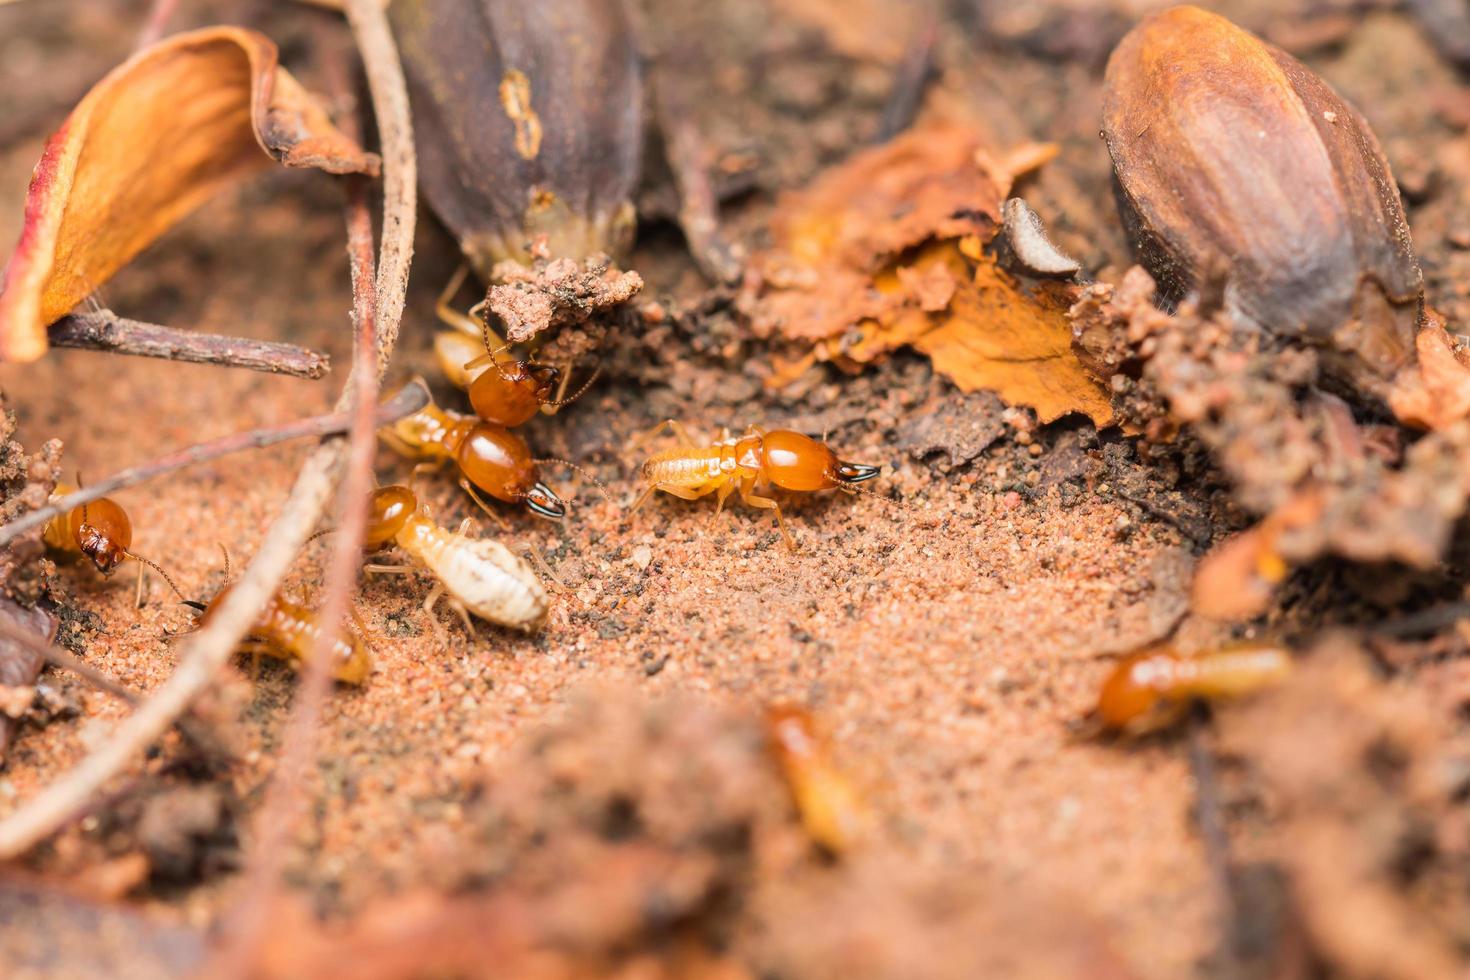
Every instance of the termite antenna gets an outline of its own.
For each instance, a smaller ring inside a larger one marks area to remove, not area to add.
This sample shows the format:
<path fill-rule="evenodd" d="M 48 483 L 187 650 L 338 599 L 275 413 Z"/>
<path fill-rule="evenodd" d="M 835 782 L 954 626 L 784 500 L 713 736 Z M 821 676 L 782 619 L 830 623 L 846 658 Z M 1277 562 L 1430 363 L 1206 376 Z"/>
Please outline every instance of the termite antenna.
<path fill-rule="evenodd" d="M 314 532 L 307 540 L 304 544 L 309 544 L 319 538 L 335 532 L 337 528 L 328 527 Z"/>
<path fill-rule="evenodd" d="M 225 581 L 229 583 L 231 576 L 231 563 L 230 554 L 226 546 L 223 542 L 218 542 L 218 546 L 222 553 L 224 562 Z"/>
<path fill-rule="evenodd" d="M 558 464 L 569 468 L 582 476 L 594 485 L 607 502 L 611 505 L 616 506 L 604 484 L 584 468 L 566 459 L 551 457 L 532 460 L 538 464 Z"/>
<path fill-rule="evenodd" d="M 837 488 L 844 492 L 854 494 L 863 494 L 880 500 L 888 504 L 912 511 L 920 509 L 913 503 L 902 499 L 896 499 L 877 492 L 864 487 L 849 484 L 845 484 Z"/>
<path fill-rule="evenodd" d="M 127 557 L 143 564 L 155 570 L 162 577 L 181 600 L 188 601 L 171 576 L 157 563 L 149 559 L 126 550 L 122 553 Z"/>
<path fill-rule="evenodd" d="M 603 368 L 600 361 L 584 383 L 572 395 L 542 402 L 542 407 L 559 408 L 576 401 L 585 393 L 600 376 Z"/>
<path fill-rule="evenodd" d="M 494 349 L 490 349 L 488 327 L 486 327 L 486 353 L 464 363 L 461 367 L 466 371 L 471 371 L 483 366 L 494 366 L 504 380 L 514 380 L 513 376 L 506 373 L 500 362 L 495 359 L 497 355 L 510 349 L 509 343 L 504 343 Z"/>

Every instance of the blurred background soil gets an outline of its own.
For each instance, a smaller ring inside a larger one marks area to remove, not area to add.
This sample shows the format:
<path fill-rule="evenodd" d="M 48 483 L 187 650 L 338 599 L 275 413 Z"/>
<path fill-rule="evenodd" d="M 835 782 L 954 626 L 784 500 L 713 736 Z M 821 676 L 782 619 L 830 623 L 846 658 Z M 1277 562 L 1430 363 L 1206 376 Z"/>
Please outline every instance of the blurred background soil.
<path fill-rule="evenodd" d="M 629 975 L 647 955 L 675 974 L 802 976 L 879 975 L 1218 976 L 1228 930 L 1217 863 L 1202 841 L 1190 739 L 1182 734 L 1114 744 L 1075 737 L 1113 655 L 1172 633 L 1206 645 L 1225 632 L 1187 617 L 1190 570 L 1208 544 L 1241 525 L 1209 470 L 1186 458 L 1143 460 L 1124 436 L 1069 419 L 1044 427 L 985 393 L 960 395 L 917 355 L 901 354 L 855 378 L 820 369 L 792 391 L 766 391 L 767 351 L 741 328 L 730 293 L 708 287 L 660 210 L 668 180 L 652 166 L 636 254 L 646 329 L 615 337 L 609 372 L 579 403 L 528 428 L 536 451 L 589 466 L 619 506 L 581 485 L 571 517 L 559 526 L 507 509 L 508 532 L 480 522 L 519 553 L 537 546 L 560 581 L 549 626 L 533 638 L 422 613 L 426 576 L 364 580 L 355 605 L 370 632 L 377 671 L 362 689 L 338 689 L 329 701 L 309 816 L 286 866 L 305 908 L 340 925 L 414 888 L 453 893 L 500 881 L 498 895 L 542 895 L 559 880 L 602 882 L 614 836 L 579 823 L 578 802 L 628 798 L 644 818 L 633 837 L 681 862 L 695 899 L 660 878 L 670 906 L 719 935 L 697 955 L 640 946 L 649 921 L 609 938 L 588 926 L 620 906 L 606 895 L 569 911 L 568 934 Z M 43 973 L 89 971 L 60 937 L 80 929 L 109 971 L 171 976 L 197 960 L 198 933 L 229 908 L 251 822 L 278 754 L 295 675 L 270 662 L 250 684 L 245 663 L 220 702 L 241 705 L 234 762 L 204 775 L 175 764 L 170 742 L 105 804 L 36 853 L 0 891 L 0 953 Z M 916 17 L 902 2 L 645 2 L 647 36 L 695 46 L 705 73 L 685 79 L 701 132 L 722 155 L 753 164 L 724 213 L 732 237 L 759 246 L 778 190 L 798 186 L 873 139 Z M 1064 249 L 1113 282 L 1128 265 L 1098 133 L 1102 62 L 1147 2 L 947 5 L 938 24 L 933 105 L 959 104 L 1002 145 L 1055 140 L 1061 153 L 1022 189 Z M 346 362 L 350 303 L 339 190 L 321 174 L 273 172 L 195 213 L 101 291 L 106 306 L 138 319 L 310 345 Z M 1466 333 L 1470 91 L 1410 13 L 1389 4 L 1243 1 L 1210 5 L 1304 58 L 1365 112 L 1402 182 L 1431 301 Z M 27 448 L 61 437 L 66 468 L 91 480 L 183 444 L 328 410 L 343 371 L 319 382 L 57 349 L 36 365 L 0 368 L 0 386 Z M 788 553 L 767 515 L 658 496 L 634 516 L 637 434 L 671 416 L 704 433 L 753 423 L 823 433 L 844 457 L 885 466 L 875 496 L 792 497 L 782 502 L 801 552 Z M 46 134 L 90 83 L 126 56 L 147 5 L 24 2 L 0 7 L 0 242 L 17 237 L 26 182 Z M 133 516 L 136 550 L 167 567 L 188 594 L 207 599 L 224 581 L 220 543 L 242 564 L 280 505 L 306 449 L 296 446 L 237 455 L 117 495 Z M 872 816 L 861 846 L 835 864 L 794 839 L 788 804 L 754 749 L 761 707 L 782 700 L 809 706 Z M 140 610 L 128 575 L 108 581 L 70 565 L 61 643 L 132 687 L 151 690 L 175 667 L 174 635 L 193 620 L 154 577 Z M 1287 823 L 1310 836 L 1309 806 L 1285 806 L 1268 773 L 1229 758 L 1271 727 L 1224 707 L 1219 726 L 1195 737 L 1223 755 L 1223 802 L 1237 859 L 1261 862 L 1261 910 L 1318 879 L 1279 861 Z M 70 676 L 46 672 L 66 710 L 17 734 L 0 777 L 0 813 L 9 812 L 104 739 L 124 709 Z M 425 216 L 394 378 L 425 375 L 444 404 L 462 406 L 432 362 L 433 298 L 458 264 L 451 240 Z M 226 19 L 260 27 L 281 45 L 283 62 L 312 85 L 312 45 L 346 36 L 336 16 L 301 5 L 243 2 L 184 4 L 175 27 Z M 1439 727 L 1412 745 L 1434 754 L 1464 730 L 1465 671 L 1446 657 L 1409 658 L 1390 682 Z M 1342 597 L 1384 592 L 1400 573 L 1331 566 L 1296 579 L 1269 619 L 1316 626 L 1342 617 Z M 1464 865 L 1387 898 L 1448 918 L 1431 942 L 1464 951 Z M 417 486 L 446 525 L 476 513 L 449 478 L 429 474 Z M 695 832 L 724 805 L 753 838 L 734 853 Z M 287 592 L 309 600 L 322 583 L 323 541 L 298 562 Z M 1317 951 L 1298 961 L 1353 962 L 1332 944 L 1333 913 L 1307 920 Z M 142 918 L 96 927 L 91 900 L 123 898 Z M 378 479 L 407 480 L 410 465 L 384 451 Z M 51 911 L 33 885 L 66 885 Z M 1261 911 L 1266 930 L 1280 932 L 1287 914 Z M 545 747 L 579 745 L 571 764 Z M 1464 829 L 1464 809 L 1433 814 Z M 649 813 L 692 808 L 662 824 Z M 570 492 L 576 475 L 549 474 Z"/>

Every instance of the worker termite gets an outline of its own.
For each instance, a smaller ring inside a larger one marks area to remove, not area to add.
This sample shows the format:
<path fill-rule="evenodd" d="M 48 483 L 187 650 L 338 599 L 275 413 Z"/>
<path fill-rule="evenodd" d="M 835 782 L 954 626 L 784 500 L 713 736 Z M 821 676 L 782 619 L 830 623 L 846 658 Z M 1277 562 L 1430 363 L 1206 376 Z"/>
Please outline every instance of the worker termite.
<path fill-rule="evenodd" d="M 43 541 L 50 548 L 63 554 L 85 556 L 103 575 L 110 575 L 125 558 L 139 563 L 138 596 L 141 604 L 143 566 L 154 568 L 177 594 L 182 595 L 171 577 L 156 563 L 130 551 L 132 540 L 132 524 L 125 510 L 111 498 L 104 497 L 79 505 L 46 521 L 42 531 Z M 76 487 L 58 483 L 50 499 L 57 500 L 76 491 Z"/>
<path fill-rule="evenodd" d="M 405 455 L 424 459 L 454 461 L 461 474 L 460 484 L 487 512 L 492 514 L 475 491 L 475 487 L 506 503 L 523 503 L 535 514 L 557 520 L 566 516 L 566 505 L 540 478 L 537 464 L 524 440 L 504 427 L 447 411 L 431 405 L 402 419 L 381 431 L 380 435 L 396 450 Z"/>
<path fill-rule="evenodd" d="M 806 832 L 817 845 L 835 856 L 849 849 L 862 830 L 864 811 L 857 793 L 846 776 L 833 762 L 829 745 L 807 709 L 794 705 L 775 705 L 767 708 L 765 721 L 770 750 L 787 784 Z"/>
<path fill-rule="evenodd" d="M 1258 643 L 1231 646 L 1188 657 L 1167 646 L 1146 649 L 1122 659 L 1104 681 L 1092 719 L 1103 730 L 1138 735 L 1160 730 L 1182 719 L 1192 702 L 1242 696 L 1282 682 L 1291 669 L 1291 653 L 1281 646 Z"/>
<path fill-rule="evenodd" d="M 247 635 L 238 647 L 238 652 L 249 655 L 256 661 L 261 655 L 285 661 L 295 669 L 313 655 L 322 630 L 314 612 L 277 594 L 264 605 Z M 331 641 L 334 679 L 344 683 L 361 686 L 372 670 L 371 658 L 365 643 L 359 636 L 349 633 L 346 637 L 336 636 Z M 201 623 L 207 624 L 233 586 L 227 584 L 207 605 L 192 601 L 185 603 L 201 612 Z"/>
<path fill-rule="evenodd" d="M 474 634 L 468 613 L 487 621 L 530 632 L 544 624 L 549 606 L 548 594 L 529 566 L 500 543 L 492 540 L 467 538 L 461 533 L 452 533 L 434 523 L 408 486 L 389 486 L 376 489 L 371 496 L 364 545 L 371 551 L 394 543 L 439 580 L 423 608 L 430 613 L 440 597 L 447 594 L 464 619 L 467 629 Z M 368 565 L 370 572 L 410 572 L 412 567 Z"/>
<path fill-rule="evenodd" d="M 855 493 L 858 485 L 879 475 L 878 466 L 843 461 L 823 443 L 791 430 L 765 431 L 752 425 L 741 438 L 730 436 L 727 429 L 716 442 L 698 445 L 677 421 L 667 419 L 648 434 L 649 439 L 668 426 L 681 444 L 676 448 L 657 453 L 643 463 L 640 473 L 645 489 L 632 508 L 635 512 L 656 489 L 690 500 L 717 492 L 717 515 L 727 499 L 738 488 L 742 500 L 751 506 L 772 510 L 787 545 L 793 550 L 797 548 L 783 521 L 777 500 L 753 492 L 760 481 L 788 491 L 809 492 L 835 488 Z"/>

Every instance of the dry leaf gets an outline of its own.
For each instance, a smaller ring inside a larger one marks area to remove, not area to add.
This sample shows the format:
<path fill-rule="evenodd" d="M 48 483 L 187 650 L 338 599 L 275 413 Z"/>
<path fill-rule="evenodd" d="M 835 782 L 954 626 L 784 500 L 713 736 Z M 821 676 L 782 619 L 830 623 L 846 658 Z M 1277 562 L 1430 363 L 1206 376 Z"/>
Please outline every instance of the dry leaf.
<path fill-rule="evenodd" d="M 0 638 L 0 686 L 14 690 L 27 689 L 33 684 L 45 662 L 45 658 L 27 646 L 10 638 Z M 12 627 L 30 634 L 47 644 L 53 639 L 58 623 L 53 616 L 39 609 L 22 607 L 11 599 L 0 597 L 0 616 Z M 14 723 L 10 716 L 0 716 L 0 765 L 2 765 Z"/>
<path fill-rule="evenodd" d="M 1074 287 L 1049 282 L 1029 289 L 999 268 L 983 247 L 999 230 L 1001 206 L 1012 176 L 997 160 L 1036 161 L 1036 152 L 993 154 L 973 129 L 933 125 L 912 131 L 886 145 L 861 153 L 799 194 L 786 196 L 774 231 L 777 245 L 763 260 L 763 293 L 756 306 L 756 329 L 811 346 L 794 359 L 777 360 L 771 386 L 784 385 L 820 359 L 854 369 L 900 347 L 910 345 L 929 355 L 935 367 L 964 391 L 993 390 L 1009 403 L 1034 408 L 1043 422 L 1077 411 L 1105 426 L 1113 417 L 1108 392 L 1074 354 L 1066 312 L 1076 297 Z"/>
<path fill-rule="evenodd" d="M 780 7 L 782 16 L 807 25 L 821 32 L 833 50 L 850 57 L 888 63 L 898 62 L 903 54 L 906 41 L 915 33 L 925 13 L 923 7 L 868 0 L 789 0 Z"/>
<path fill-rule="evenodd" d="M 287 166 L 319 168 L 334 173 L 376 173 L 378 160 L 340 133 L 296 81 L 277 65 L 277 47 L 261 34 L 240 28 L 218 27 L 170 36 L 112 71 L 87 94 L 47 144 L 29 187 L 23 232 L 7 267 L 0 299 L 0 360 L 31 361 L 47 350 L 46 326 L 63 316 L 161 234 L 221 188 L 275 161 Z"/>
<path fill-rule="evenodd" d="M 1401 372 L 1389 394 L 1388 402 L 1396 417 L 1406 425 L 1436 430 L 1470 417 L 1470 353 L 1456 348 L 1437 315 L 1429 311 L 1426 324 L 1416 335 L 1417 363 Z"/>

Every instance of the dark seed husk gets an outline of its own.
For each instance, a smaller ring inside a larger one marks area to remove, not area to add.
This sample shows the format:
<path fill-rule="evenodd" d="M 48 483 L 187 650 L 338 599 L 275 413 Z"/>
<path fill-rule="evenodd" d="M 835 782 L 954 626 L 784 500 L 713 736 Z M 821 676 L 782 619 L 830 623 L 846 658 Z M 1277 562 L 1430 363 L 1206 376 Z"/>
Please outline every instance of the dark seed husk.
<path fill-rule="evenodd" d="M 617 0 L 394 0 L 389 9 L 410 89 L 422 185 L 432 208 L 457 237 L 470 264 L 486 279 L 497 260 L 529 261 L 528 242 L 544 233 L 551 257 L 580 260 L 600 251 L 619 257 L 630 245 L 635 220 L 631 198 L 639 175 L 643 102 L 641 69 L 629 24 Z"/>
<path fill-rule="evenodd" d="M 1103 135 L 1112 158 L 1120 209 L 1138 258 L 1158 281 L 1164 301 L 1176 300 L 1223 276 L 1225 307 L 1242 323 L 1321 344 L 1329 351 L 1329 366 L 1359 389 L 1381 392 L 1386 381 L 1413 359 L 1413 340 L 1422 310 L 1422 280 L 1395 182 L 1379 144 L 1361 115 L 1300 62 L 1212 13 L 1183 5 L 1151 16 L 1134 28 L 1113 53 L 1107 69 Z"/>

